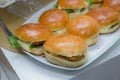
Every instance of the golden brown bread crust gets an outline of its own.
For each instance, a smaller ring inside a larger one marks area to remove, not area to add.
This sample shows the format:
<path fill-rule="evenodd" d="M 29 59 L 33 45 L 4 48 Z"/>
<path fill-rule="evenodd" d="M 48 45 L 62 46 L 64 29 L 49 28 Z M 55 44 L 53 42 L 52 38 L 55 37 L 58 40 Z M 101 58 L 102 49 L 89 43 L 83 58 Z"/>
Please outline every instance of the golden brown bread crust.
<path fill-rule="evenodd" d="M 86 6 L 86 0 L 58 0 L 57 5 L 63 9 L 79 9 Z"/>
<path fill-rule="evenodd" d="M 101 27 L 105 27 L 113 23 L 118 20 L 119 15 L 114 9 L 107 7 L 98 7 L 100 8 L 96 8 L 88 12 L 88 15 L 96 19 L 99 23 Z"/>
<path fill-rule="evenodd" d="M 56 31 L 64 29 L 66 25 L 69 20 L 69 16 L 65 11 L 57 9 L 50 9 L 44 12 L 43 13 L 39 18 L 39 22 L 38 20 L 39 23 L 44 25 L 50 27 L 52 31 Z"/>
<path fill-rule="evenodd" d="M 77 36 L 69 34 L 56 34 L 58 35 L 54 35 L 48 39 L 46 41 L 43 46 L 44 46 L 44 49 L 49 52 L 54 54 L 68 57 L 77 56 L 84 54 L 82 52 L 86 50 L 87 49 L 87 45 L 85 41 L 81 38 Z"/>
<path fill-rule="evenodd" d="M 23 25 L 17 29 L 16 29 L 14 33 L 16 37 L 23 41 L 32 43 L 36 42 L 45 41 L 52 33 L 50 29 L 50 28 L 47 27 L 40 24 L 34 23 L 27 23 L 29 24 L 25 24 Z"/>
<path fill-rule="evenodd" d="M 115 8 L 113 9 L 117 10 L 120 14 L 120 0 L 104 0 L 103 6 Z"/>
<path fill-rule="evenodd" d="M 68 33 L 76 35 L 81 37 L 85 39 L 91 38 L 93 36 L 99 33 L 99 25 L 97 21 L 93 18 L 89 16 L 85 15 L 81 15 L 79 16 L 78 16 L 72 20 L 67 24 L 66 30 Z"/>

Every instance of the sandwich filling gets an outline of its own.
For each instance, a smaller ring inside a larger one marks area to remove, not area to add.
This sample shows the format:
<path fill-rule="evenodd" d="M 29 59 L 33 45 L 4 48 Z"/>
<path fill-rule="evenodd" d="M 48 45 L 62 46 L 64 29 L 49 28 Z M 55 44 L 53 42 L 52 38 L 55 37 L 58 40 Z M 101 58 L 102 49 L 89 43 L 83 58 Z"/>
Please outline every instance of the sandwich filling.
<path fill-rule="evenodd" d="M 25 50 L 33 54 L 38 55 L 42 55 L 43 53 L 43 49 L 42 44 L 43 46 L 44 41 L 34 43 L 30 43 L 20 40 L 14 36 L 11 36 L 9 39 L 9 41 L 12 46 L 12 47 L 17 48 L 21 47 Z"/>
<path fill-rule="evenodd" d="M 85 50 L 84 54 L 78 56 L 68 57 L 60 55 L 57 55 L 53 53 L 47 52 L 49 51 L 44 50 L 45 56 L 48 61 L 54 64 L 66 67 L 72 67 L 70 68 L 77 67 L 78 67 L 84 64 L 87 60 L 87 55 Z"/>
<path fill-rule="evenodd" d="M 79 8 L 79 9 L 66 8 L 61 7 L 56 4 L 55 6 L 54 4 L 54 8 L 55 8 L 63 10 L 68 13 L 84 13 L 88 11 L 89 2 L 88 4 L 86 1 L 85 5 L 87 5 Z"/>
<path fill-rule="evenodd" d="M 92 9 L 99 7 L 101 7 L 103 3 L 103 0 L 99 1 L 93 1 L 90 6 L 89 8 Z"/>
<path fill-rule="evenodd" d="M 81 52 L 82 54 L 83 55 L 69 57 L 64 56 L 60 55 L 57 55 L 53 53 L 48 52 L 50 51 L 44 50 L 46 54 L 50 54 L 55 57 L 60 58 L 64 60 L 70 61 L 73 62 L 79 61 L 85 58 L 86 54 L 85 56 L 86 52 L 86 51 Z"/>
<path fill-rule="evenodd" d="M 111 24 L 106 27 L 102 26 L 100 30 L 101 35 L 103 33 L 109 33 L 113 32 L 119 28 L 120 26 L 120 20 L 117 21 Z"/>
<path fill-rule="evenodd" d="M 25 50 L 32 53 L 33 54 L 38 55 L 42 55 L 43 53 L 43 46 L 42 48 L 43 42 L 42 43 L 40 42 L 36 44 L 29 43 L 19 40 L 18 41 L 18 42 L 24 50 Z"/>
<path fill-rule="evenodd" d="M 60 7 L 57 8 L 65 11 L 65 12 L 70 13 L 86 13 L 88 11 L 88 7 L 82 7 L 79 9 L 64 9 Z"/>

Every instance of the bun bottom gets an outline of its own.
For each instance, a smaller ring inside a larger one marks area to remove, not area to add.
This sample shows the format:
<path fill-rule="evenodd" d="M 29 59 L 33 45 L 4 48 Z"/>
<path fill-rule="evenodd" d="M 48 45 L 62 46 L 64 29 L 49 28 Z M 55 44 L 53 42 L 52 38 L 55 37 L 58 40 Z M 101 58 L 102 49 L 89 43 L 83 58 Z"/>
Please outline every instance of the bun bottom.
<path fill-rule="evenodd" d="M 87 60 L 87 54 L 85 53 L 84 57 L 85 55 L 85 57 L 78 61 L 73 61 L 75 62 L 69 61 L 67 60 L 57 56 L 51 54 L 46 51 L 44 51 L 46 59 L 51 63 L 53 63 L 53 64 L 65 67 L 73 68 L 78 67 L 84 64 Z"/>
<path fill-rule="evenodd" d="M 113 23 L 114 27 L 111 26 L 113 25 L 107 26 L 109 27 L 104 27 L 100 29 L 100 34 L 108 34 L 114 32 L 120 28 L 119 22 L 118 25 L 116 22 L 115 26 Z"/>
<path fill-rule="evenodd" d="M 92 38 L 87 39 L 87 45 L 90 46 L 91 46 L 97 43 L 99 35 L 98 33 L 97 35 L 90 37 Z"/>
<path fill-rule="evenodd" d="M 30 44 L 19 40 L 20 41 L 18 41 L 22 48 L 27 51 L 31 53 L 31 54 L 38 55 L 43 55 L 43 47 L 41 46 L 38 48 L 30 48 Z"/>
<path fill-rule="evenodd" d="M 30 51 L 30 53 L 35 55 L 39 55 L 39 56 L 44 54 L 43 51 L 43 47 L 42 46 L 38 48 L 32 48 Z"/>

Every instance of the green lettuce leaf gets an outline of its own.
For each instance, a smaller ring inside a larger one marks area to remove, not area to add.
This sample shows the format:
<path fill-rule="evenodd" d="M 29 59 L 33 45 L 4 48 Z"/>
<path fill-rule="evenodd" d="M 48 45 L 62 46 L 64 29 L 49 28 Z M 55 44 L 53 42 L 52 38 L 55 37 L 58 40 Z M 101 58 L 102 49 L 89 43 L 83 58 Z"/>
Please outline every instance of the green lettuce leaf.
<path fill-rule="evenodd" d="M 20 46 L 20 45 L 17 40 L 18 40 L 15 36 L 11 36 L 9 39 L 9 42 L 13 48 L 19 48 Z"/>
<path fill-rule="evenodd" d="M 68 13 L 73 13 L 76 12 L 72 9 L 62 9 L 64 10 Z"/>
<path fill-rule="evenodd" d="M 55 3 L 53 7 L 55 8 L 58 8 L 58 5 L 56 4 Z"/>
<path fill-rule="evenodd" d="M 81 12 L 85 11 L 87 9 L 85 8 L 81 8 L 80 11 Z"/>
<path fill-rule="evenodd" d="M 94 0 L 86 0 L 90 5 L 93 1 Z"/>

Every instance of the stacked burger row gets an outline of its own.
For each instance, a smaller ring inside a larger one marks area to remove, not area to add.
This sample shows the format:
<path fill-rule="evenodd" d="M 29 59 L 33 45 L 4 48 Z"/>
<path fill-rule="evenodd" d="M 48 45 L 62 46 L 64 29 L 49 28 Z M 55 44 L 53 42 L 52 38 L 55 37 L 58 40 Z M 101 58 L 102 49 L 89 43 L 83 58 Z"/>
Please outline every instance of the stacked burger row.
<path fill-rule="evenodd" d="M 117 30 L 120 26 L 120 0 L 92 0 L 94 1 L 88 0 L 58 0 L 55 6 L 55 8 L 49 9 L 42 13 L 38 19 L 38 23 L 30 23 L 22 25 L 22 26 L 15 30 L 14 35 L 17 41 L 16 42 L 19 46 L 16 47 L 22 47 L 22 48 L 36 56 L 45 55 L 45 57 L 49 62 L 60 66 L 69 67 L 78 67 L 82 65 L 87 62 L 87 48 L 90 46 L 95 45 L 98 41 L 100 33 L 102 35 L 109 34 Z M 97 5 L 95 6 L 93 8 L 93 5 Z M 11 43 L 11 44 L 15 45 L 12 43 Z"/>

